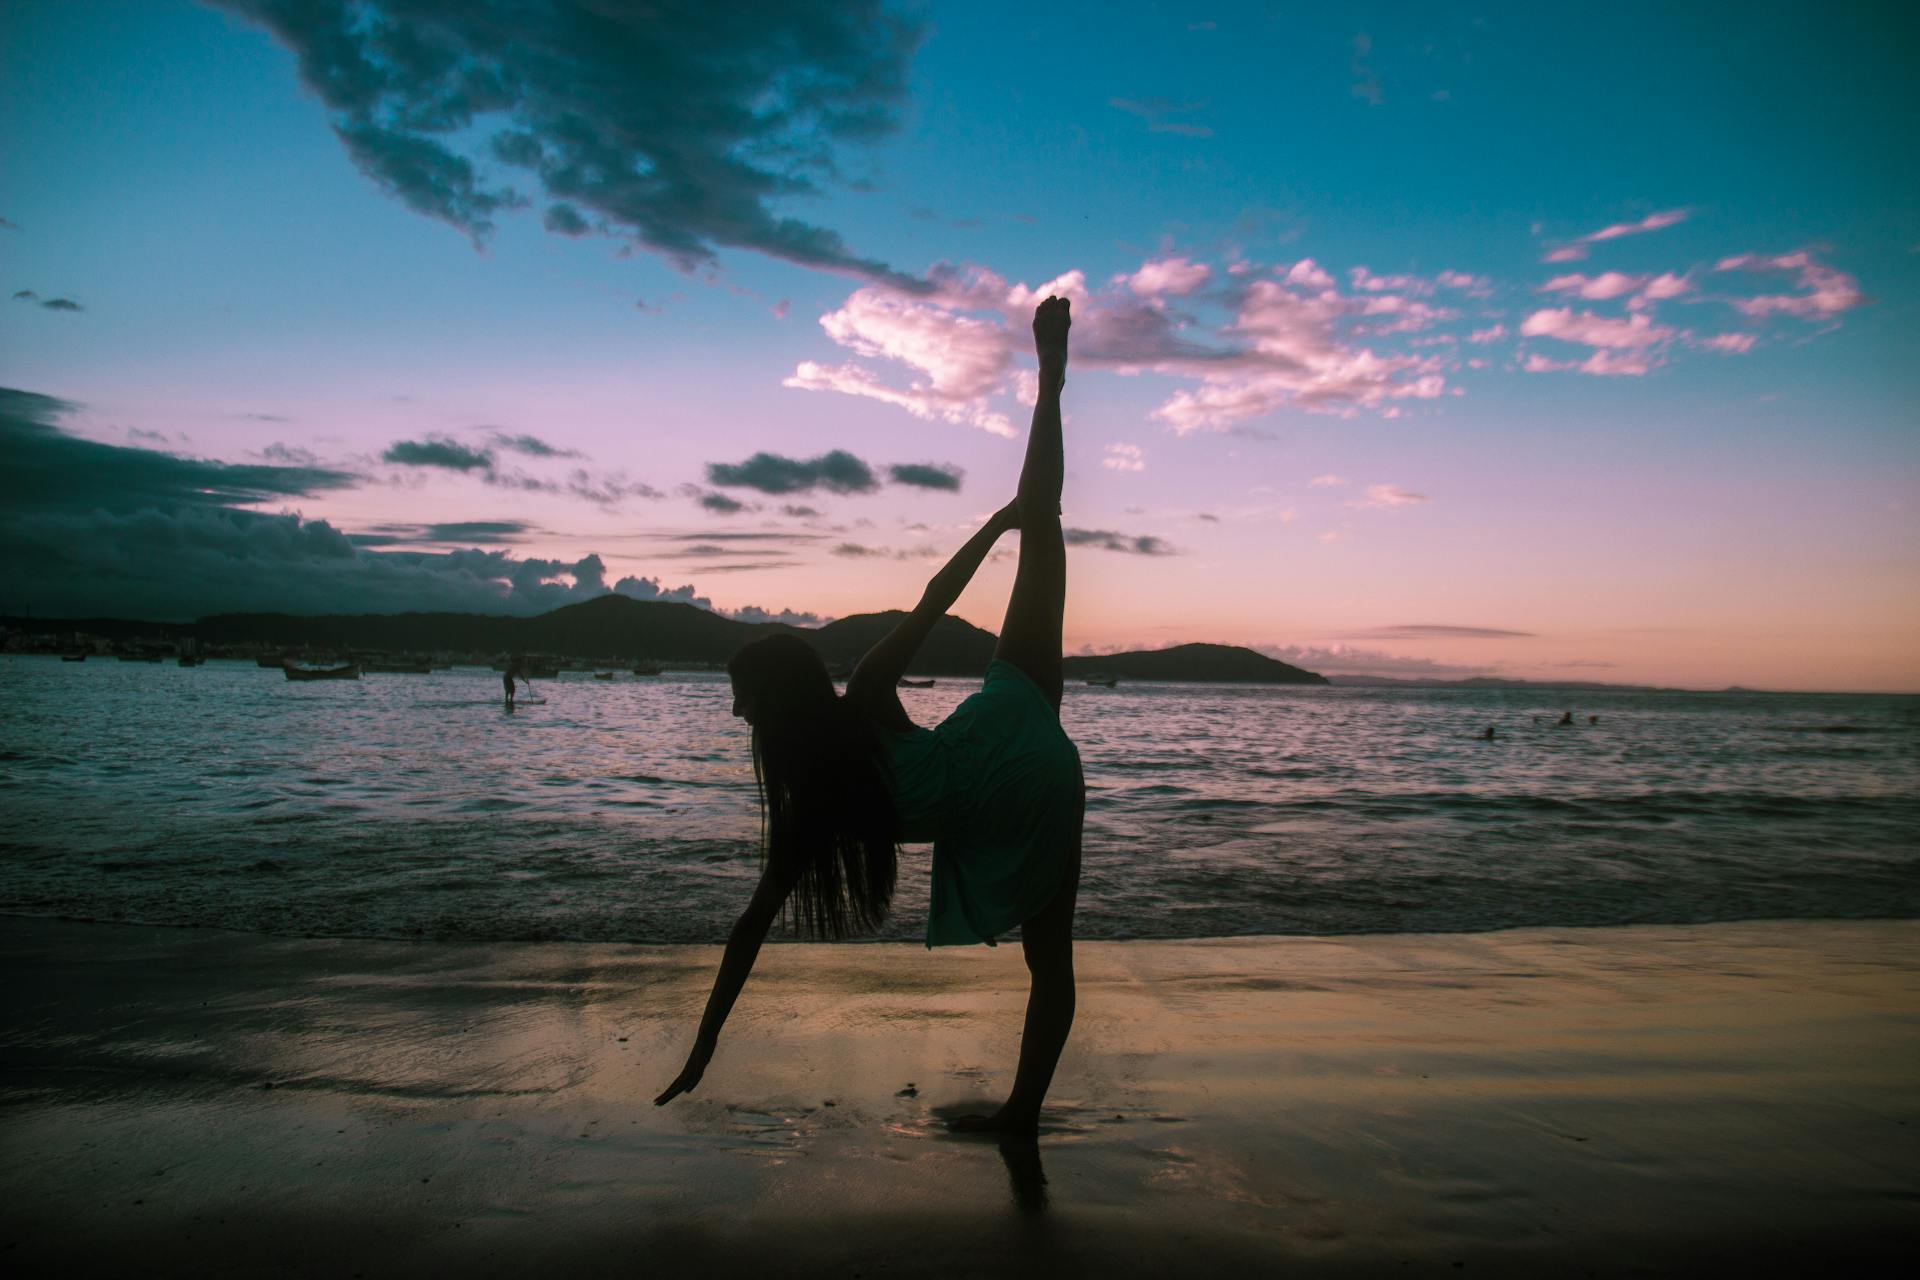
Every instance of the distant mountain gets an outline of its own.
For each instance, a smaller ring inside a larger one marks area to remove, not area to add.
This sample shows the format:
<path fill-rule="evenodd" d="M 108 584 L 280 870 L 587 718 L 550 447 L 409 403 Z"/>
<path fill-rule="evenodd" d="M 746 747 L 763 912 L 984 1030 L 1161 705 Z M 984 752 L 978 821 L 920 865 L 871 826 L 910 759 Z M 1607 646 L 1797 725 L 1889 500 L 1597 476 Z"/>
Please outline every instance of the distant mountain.
<path fill-rule="evenodd" d="M 1445 688 L 1491 690 L 1519 690 L 1585 692 L 1681 692 L 1670 688 L 1582 681 L 1536 681 L 1514 678 L 1476 677 L 1450 680 L 1430 678 L 1395 678 L 1365 675 L 1346 675 L 1336 674 L 1326 678 L 1334 687 L 1371 688 Z"/>
<path fill-rule="evenodd" d="M 1129 680 L 1184 681 L 1325 685 L 1328 678 L 1290 665 L 1242 647 L 1200 643 L 1192 643 L 1164 649 L 1095 656 L 1076 656 L 1065 659 L 1065 672 L 1069 680 L 1111 676 Z"/>
<path fill-rule="evenodd" d="M 777 623 L 744 623 L 687 604 L 638 600 L 612 593 L 532 617 L 447 613 L 335 615 L 215 614 L 190 624 L 150 623 L 124 619 L 32 620 L 31 630 L 42 634 L 83 633 L 117 640 L 195 638 L 203 648 L 270 652 L 278 650 L 495 655 L 517 652 L 558 657 L 722 665 L 744 644 L 767 634 L 796 634 L 814 646 L 831 668 L 846 669 L 907 615 L 899 611 L 849 616 L 814 630 Z M 1065 659 L 1068 679 L 1108 676 L 1135 680 L 1324 685 L 1326 678 L 1237 646 L 1186 644 L 1168 649 Z M 949 614 L 936 624 L 908 673 L 922 676 L 980 676 L 992 659 L 996 636 Z"/>

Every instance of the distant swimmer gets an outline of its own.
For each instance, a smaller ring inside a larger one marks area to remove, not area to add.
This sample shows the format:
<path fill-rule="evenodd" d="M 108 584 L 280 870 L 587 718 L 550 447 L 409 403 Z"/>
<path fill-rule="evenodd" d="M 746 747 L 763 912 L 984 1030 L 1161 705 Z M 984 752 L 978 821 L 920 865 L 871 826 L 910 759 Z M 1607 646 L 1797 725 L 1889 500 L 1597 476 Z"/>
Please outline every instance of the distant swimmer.
<path fill-rule="evenodd" d="M 1494 726 L 1490 725 L 1484 730 L 1483 739 L 1489 741 L 1496 740 L 1496 731 Z"/>
<path fill-rule="evenodd" d="M 1595 713 L 1594 715 L 1589 715 L 1588 720 L 1589 725 L 1597 725 L 1598 721 L 1598 717 Z"/>
<path fill-rule="evenodd" d="M 1567 710 L 1557 723 L 1561 726 L 1572 726 L 1575 722 L 1571 710 Z"/>

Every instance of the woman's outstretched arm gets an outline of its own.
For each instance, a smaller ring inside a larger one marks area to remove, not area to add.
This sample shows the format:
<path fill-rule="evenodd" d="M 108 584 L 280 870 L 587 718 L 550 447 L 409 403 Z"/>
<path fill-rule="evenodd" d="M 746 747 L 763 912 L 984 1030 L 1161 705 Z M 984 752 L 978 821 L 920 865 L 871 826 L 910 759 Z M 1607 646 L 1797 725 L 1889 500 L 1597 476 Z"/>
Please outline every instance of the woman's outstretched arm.
<path fill-rule="evenodd" d="M 792 878 L 778 872 L 774 864 L 769 863 L 753 896 L 731 932 L 715 982 L 692 1049 L 681 1073 L 654 1101 L 659 1106 L 697 1087 L 715 1050 L 721 1030 L 752 969 L 764 939 L 792 887 Z"/>
<path fill-rule="evenodd" d="M 959 598 L 998 539 L 1019 522 L 1017 501 L 996 512 L 930 581 L 914 611 L 862 657 L 849 682 L 847 695 L 866 703 L 883 704 L 890 701 L 897 708 L 893 690 L 935 624 Z"/>

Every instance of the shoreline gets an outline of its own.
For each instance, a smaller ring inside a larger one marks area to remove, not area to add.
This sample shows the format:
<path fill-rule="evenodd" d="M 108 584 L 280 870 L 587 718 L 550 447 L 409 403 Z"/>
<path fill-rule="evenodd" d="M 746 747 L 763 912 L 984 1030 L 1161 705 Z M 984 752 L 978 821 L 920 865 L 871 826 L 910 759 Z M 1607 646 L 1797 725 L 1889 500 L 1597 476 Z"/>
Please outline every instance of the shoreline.
<path fill-rule="evenodd" d="M 1892 1260 L 1919 1244 L 1920 920 L 1780 922 L 1080 943 L 1080 1009 L 1035 1149 L 946 1136 L 942 1108 L 994 1100 L 1010 1079 L 1026 982 L 1018 947 L 928 953 L 916 943 L 768 947 L 698 1092 L 663 1109 L 650 1105 L 683 1057 L 720 949 L 704 945 L 320 939 L 0 916 L 7 1016 L 0 1042 L 0 1256 L 32 1273 L 133 1267 L 151 1274 L 599 1272 L 636 1265 L 688 1274 L 1191 1274 L 1287 1267 L 1310 1274 L 1642 1274 L 1710 1265 L 1790 1266 Z"/>
<path fill-rule="evenodd" d="M 1618 923 L 1521 924 L 1452 930 L 1382 930 L 1333 933 L 1265 933 L 1075 938 L 1075 946 L 1164 944 L 1337 942 L 1345 939 L 1498 937 L 1518 933 L 1597 933 L 1633 929 L 1656 930 L 1720 927 L 1920 923 L 1920 915 L 1888 914 L 1853 916 L 1742 916 L 1696 920 L 1631 921 Z M 107 930 L 150 930 L 262 941 L 362 943 L 456 947 L 572 947 L 658 949 L 712 948 L 716 954 L 724 945 L 724 936 L 714 941 L 624 940 L 553 937 L 470 938 L 424 935 L 270 932 L 249 928 L 105 919 L 0 908 L 0 933 L 12 922 L 38 923 Z M 904 947 L 924 949 L 922 942 L 904 938 L 856 937 L 828 941 L 781 933 L 777 927 L 764 940 L 763 946 Z M 1018 946 L 1017 932 L 1000 938 L 998 947 Z"/>

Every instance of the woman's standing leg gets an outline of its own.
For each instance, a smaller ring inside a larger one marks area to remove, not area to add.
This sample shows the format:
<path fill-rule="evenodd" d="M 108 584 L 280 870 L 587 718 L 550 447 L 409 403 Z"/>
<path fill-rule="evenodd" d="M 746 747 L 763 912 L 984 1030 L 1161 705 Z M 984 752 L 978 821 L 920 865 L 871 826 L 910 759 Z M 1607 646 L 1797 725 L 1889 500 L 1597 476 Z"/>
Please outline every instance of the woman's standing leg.
<path fill-rule="evenodd" d="M 1065 557 L 1059 510 L 1064 468 L 1060 408 L 1070 313 L 1066 299 L 1050 298 L 1036 310 L 1034 329 L 1040 360 L 1040 383 L 1018 495 L 1021 517 L 1021 547 L 1016 579 L 995 656 L 1018 666 L 1045 692 L 1057 711 L 1062 697 L 1062 632 L 1065 592 Z M 1073 806 L 1072 840 L 1065 877 L 1051 900 L 1021 926 L 1023 952 L 1030 974 L 1030 990 L 1015 1081 L 1006 1103 L 992 1116 L 962 1116 L 952 1122 L 954 1129 L 1032 1135 L 1037 1129 L 1040 1110 L 1075 1017 L 1076 993 L 1072 948 L 1072 922 L 1080 870 L 1080 831 L 1084 813 L 1084 780 L 1080 780 L 1070 801 Z"/>

